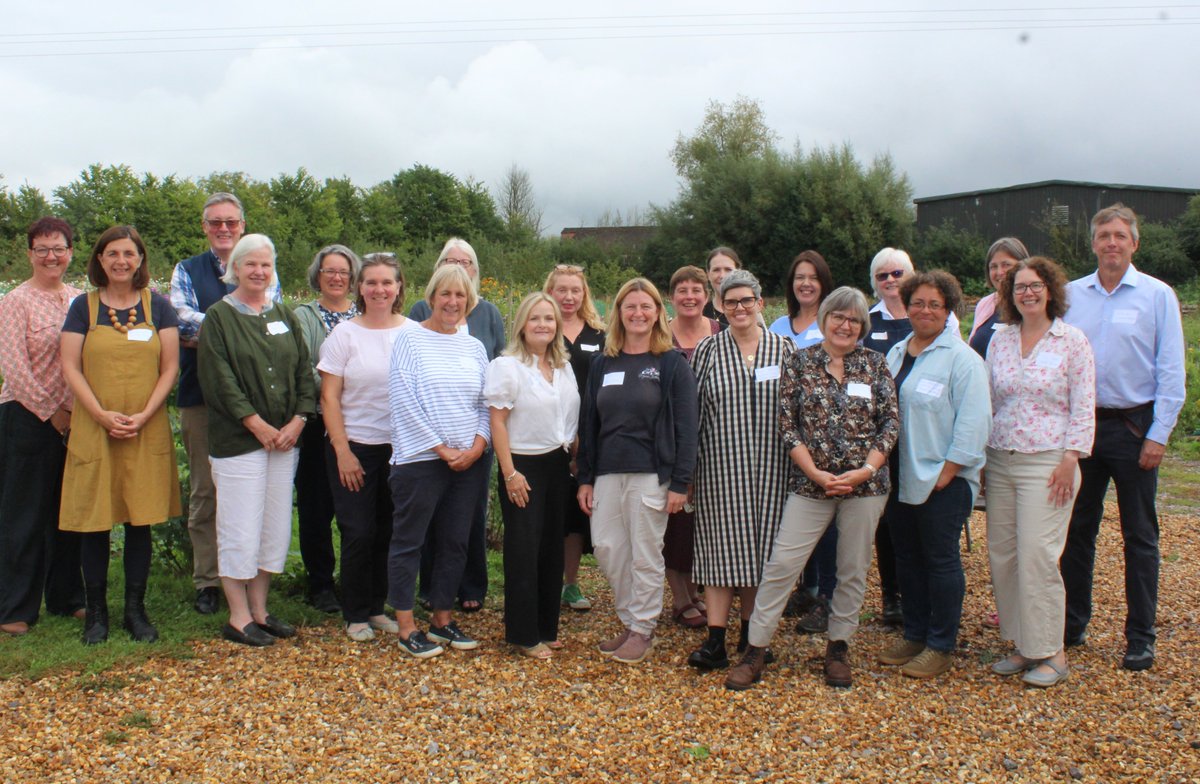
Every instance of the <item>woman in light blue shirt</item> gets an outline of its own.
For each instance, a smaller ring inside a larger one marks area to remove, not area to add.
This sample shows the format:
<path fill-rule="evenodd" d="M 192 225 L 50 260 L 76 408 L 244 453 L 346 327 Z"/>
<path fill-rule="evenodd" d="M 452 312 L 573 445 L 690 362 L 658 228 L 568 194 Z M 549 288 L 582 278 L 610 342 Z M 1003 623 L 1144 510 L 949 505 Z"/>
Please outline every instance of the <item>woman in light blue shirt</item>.
<path fill-rule="evenodd" d="M 901 666 L 903 674 L 918 678 L 934 678 L 950 669 L 959 627 L 966 582 L 957 544 L 977 493 L 992 417 L 987 370 L 982 360 L 961 338 L 949 318 L 961 305 L 962 295 L 957 279 L 943 270 L 915 273 L 902 284 L 901 295 L 914 331 L 888 352 L 888 363 L 898 389 L 901 433 L 892 457 L 892 475 L 898 478 L 898 510 L 890 522 L 901 591 L 904 639 L 878 657 L 881 663 Z"/>

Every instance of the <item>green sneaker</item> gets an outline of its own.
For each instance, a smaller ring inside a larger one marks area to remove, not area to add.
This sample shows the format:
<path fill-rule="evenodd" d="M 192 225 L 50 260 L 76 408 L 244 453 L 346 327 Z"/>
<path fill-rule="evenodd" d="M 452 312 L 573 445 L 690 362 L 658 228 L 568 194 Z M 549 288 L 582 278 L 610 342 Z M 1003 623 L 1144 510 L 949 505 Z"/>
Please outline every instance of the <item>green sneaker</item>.
<path fill-rule="evenodd" d="M 591 609 L 591 602 L 582 593 L 577 584 L 565 584 L 562 591 L 561 600 L 563 605 L 577 611 L 586 611 Z"/>

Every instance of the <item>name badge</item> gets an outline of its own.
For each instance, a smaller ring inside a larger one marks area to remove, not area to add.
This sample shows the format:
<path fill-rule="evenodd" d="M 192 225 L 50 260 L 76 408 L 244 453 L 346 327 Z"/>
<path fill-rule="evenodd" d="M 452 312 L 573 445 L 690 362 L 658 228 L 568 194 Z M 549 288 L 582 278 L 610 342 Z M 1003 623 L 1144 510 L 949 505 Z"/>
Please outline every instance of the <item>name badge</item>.
<path fill-rule="evenodd" d="M 872 332 L 869 337 L 873 340 L 886 340 L 888 336 L 888 332 Z"/>
<path fill-rule="evenodd" d="M 932 397 L 940 397 L 944 389 L 944 384 L 930 379 L 921 379 L 917 382 L 916 391 L 920 394 Z"/>
<path fill-rule="evenodd" d="M 991 330 L 995 331 L 1000 329 L 1005 325 L 1000 322 L 996 322 L 991 325 Z"/>
<path fill-rule="evenodd" d="M 803 337 L 807 340 L 819 340 L 823 338 L 821 331 L 818 329 L 814 328 L 808 330 Z"/>
<path fill-rule="evenodd" d="M 755 382 L 761 382 L 780 379 L 780 369 L 779 365 L 771 365 L 773 366 L 760 367 L 755 369 Z"/>
<path fill-rule="evenodd" d="M 1138 311 L 1135 309 L 1118 309 L 1113 312 L 1112 323 L 1117 324 L 1135 324 L 1138 316 Z"/>
<path fill-rule="evenodd" d="M 287 333 L 290 331 L 286 323 L 279 321 L 272 321 L 267 323 L 267 330 L 270 335 L 279 335 Z"/>
<path fill-rule="evenodd" d="M 615 372 L 609 372 L 604 375 L 602 386 L 612 386 L 623 385 L 624 381 L 625 373 L 624 371 L 617 371 Z"/>
<path fill-rule="evenodd" d="M 136 329 L 131 329 L 127 334 L 127 339 L 130 341 L 141 342 L 149 342 L 153 334 L 153 330 L 146 328 L 140 328 Z"/>
<path fill-rule="evenodd" d="M 847 394 L 851 397 L 863 398 L 869 400 L 873 397 L 871 388 L 868 384 L 853 382 L 847 385 Z"/>
<path fill-rule="evenodd" d="M 465 323 L 457 326 L 457 332 L 459 333 L 470 334 L 469 329 L 469 325 Z"/>
<path fill-rule="evenodd" d="M 1061 366 L 1063 358 L 1058 354 L 1043 351 L 1038 354 L 1035 363 L 1037 367 L 1048 368 L 1057 368 Z"/>
<path fill-rule="evenodd" d="M 594 352 L 599 350 L 599 344 L 580 344 L 579 348 L 583 351 Z"/>

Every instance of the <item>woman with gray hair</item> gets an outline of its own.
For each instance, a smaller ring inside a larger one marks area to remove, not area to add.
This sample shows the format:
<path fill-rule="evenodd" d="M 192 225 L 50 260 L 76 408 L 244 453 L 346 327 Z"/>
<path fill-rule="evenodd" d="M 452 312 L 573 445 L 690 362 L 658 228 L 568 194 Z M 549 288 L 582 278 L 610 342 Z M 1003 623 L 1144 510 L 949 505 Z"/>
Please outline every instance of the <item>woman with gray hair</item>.
<path fill-rule="evenodd" d="M 216 516 L 219 572 L 231 615 L 222 635 L 231 642 L 262 647 L 295 634 L 295 628 L 269 615 L 267 604 L 270 575 L 283 571 L 290 545 L 292 484 L 297 462 L 296 447 L 308 419 L 316 413 L 316 397 L 311 364 L 297 318 L 286 306 L 276 305 L 268 294 L 275 276 L 275 249 L 269 238 L 260 234 L 245 235 L 232 250 L 224 280 L 237 287 L 207 311 L 198 349 L 199 380 L 209 410 L 208 439 L 213 479 L 218 491 Z"/>
<path fill-rule="evenodd" d="M 1016 237 L 1003 237 L 992 243 L 987 252 L 985 262 L 986 278 L 994 291 L 979 300 L 975 308 L 972 329 L 968 339 L 969 344 L 981 357 L 986 358 L 989 345 L 995 330 L 1004 326 L 999 307 L 998 292 L 1001 284 L 1008 272 L 1020 262 L 1028 259 L 1030 255 L 1024 244 Z"/>
<path fill-rule="evenodd" d="M 435 270 L 447 265 L 456 265 L 465 271 L 474 289 L 474 305 L 461 315 L 458 328 L 482 342 L 489 363 L 501 354 L 506 347 L 507 337 L 502 317 L 497 307 L 479 296 L 480 278 L 480 264 L 476 251 L 467 241 L 458 237 L 452 237 L 447 240 L 435 262 Z M 486 477 L 491 476 L 494 459 L 493 451 L 488 447 L 482 457 L 485 484 L 479 495 L 469 538 L 467 562 L 457 594 L 459 605 L 464 612 L 476 612 L 482 609 L 488 586 L 487 557 L 487 524 L 489 495 Z M 420 592 L 423 598 L 428 592 L 432 576 L 431 543 L 427 541 L 421 562 L 420 579 Z M 425 299 L 415 303 L 409 313 L 409 318 L 423 323 L 430 318 L 432 311 Z"/>
<path fill-rule="evenodd" d="M 911 324 L 899 293 L 901 281 L 914 272 L 914 266 L 908 253 L 900 249 L 885 247 L 876 254 L 872 260 L 869 273 L 871 287 L 878 300 L 869 312 L 870 318 L 869 330 L 863 341 L 864 346 L 884 354 L 895 344 L 911 333 Z"/>
<path fill-rule="evenodd" d="M 332 539 L 332 523 L 335 513 L 332 495 L 326 472 L 324 443 L 326 430 L 322 418 L 317 415 L 308 422 L 301 437 L 299 463 L 295 477 L 300 551 L 307 575 L 308 602 L 316 608 L 327 613 L 338 612 L 341 608 L 335 589 L 334 571 L 335 557 Z M 322 344 L 335 326 L 360 314 L 353 297 L 362 263 L 358 256 L 344 245 L 333 244 L 319 250 L 308 269 L 307 278 L 310 286 L 319 296 L 312 301 L 298 306 L 294 310 L 309 352 L 318 401 L 321 393 L 321 378 L 316 368 Z"/>
<path fill-rule="evenodd" d="M 895 388 L 883 356 L 858 345 L 868 328 L 867 301 L 861 291 L 841 286 L 823 300 L 816 322 L 824 338 L 820 343 L 794 353 L 783 362 L 780 426 L 784 448 L 791 461 L 787 499 L 780 528 L 763 574 L 749 628 L 749 646 L 739 664 L 730 671 L 725 683 L 727 689 L 744 690 L 760 679 L 767 660 L 767 646 L 778 625 L 792 585 L 827 528 L 837 520 L 837 586 L 832 597 L 824 670 L 825 683 L 835 687 L 850 687 L 852 674 L 848 659 L 848 641 L 858 626 L 876 526 L 891 486 L 886 457 L 895 444 L 899 426 Z"/>
<path fill-rule="evenodd" d="M 688 656 L 688 664 L 702 670 L 727 667 L 726 624 L 735 593 L 739 597 L 742 629 L 737 648 L 744 651 L 755 595 L 776 536 L 786 496 L 788 464 L 778 426 L 781 366 L 794 349 L 791 339 L 759 328 L 758 319 L 763 305 L 760 282 L 746 270 L 732 270 L 722 279 L 717 296 L 730 328 L 700 342 L 692 359 L 697 381 L 699 415 L 698 462 L 694 493 L 696 510 L 693 578 L 706 586 L 708 638 Z"/>

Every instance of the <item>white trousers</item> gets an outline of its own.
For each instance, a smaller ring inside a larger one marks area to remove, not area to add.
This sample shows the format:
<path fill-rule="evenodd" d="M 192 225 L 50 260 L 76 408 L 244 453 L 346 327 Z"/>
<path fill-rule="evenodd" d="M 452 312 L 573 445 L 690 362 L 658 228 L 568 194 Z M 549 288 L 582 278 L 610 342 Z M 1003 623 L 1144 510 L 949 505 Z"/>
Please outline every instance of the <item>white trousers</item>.
<path fill-rule="evenodd" d="M 641 634 L 652 635 L 663 607 L 665 568 L 662 550 L 668 515 L 666 510 L 668 485 L 659 485 L 656 474 L 608 474 L 597 477 L 594 487 L 594 505 L 591 520 L 591 533 L 595 555 L 611 586 L 618 618 L 625 627 Z"/>
<path fill-rule="evenodd" d="M 837 584 L 831 601 L 828 634 L 829 640 L 849 640 L 856 629 L 865 593 L 867 573 L 871 562 L 875 531 L 887 501 L 887 495 L 836 499 L 814 499 L 789 493 L 783 512 L 780 528 L 758 589 L 748 635 L 749 645 L 766 648 L 776 631 L 791 591 L 823 534 L 835 517 L 838 532 L 837 551 Z"/>
<path fill-rule="evenodd" d="M 234 457 L 210 459 L 213 480 L 217 490 L 216 521 L 219 576 L 244 580 L 254 578 L 260 572 L 281 573 L 285 565 L 291 541 L 293 480 L 298 462 L 299 448 L 286 451 L 267 451 L 263 449 Z"/>
<path fill-rule="evenodd" d="M 1022 656 L 1039 659 L 1050 657 L 1062 649 L 1066 607 L 1065 590 L 1058 563 L 1064 549 L 1075 495 L 1079 490 L 1081 478 L 1077 467 L 1074 482 L 1074 494 L 1063 507 L 1056 507 L 1049 502 L 1048 478 L 1062 459 L 1063 449 L 1034 453 L 1020 453 L 987 448 L 986 486 L 987 537 L 992 580 L 1002 637 L 1013 641 Z"/>

